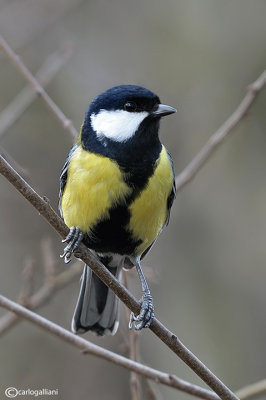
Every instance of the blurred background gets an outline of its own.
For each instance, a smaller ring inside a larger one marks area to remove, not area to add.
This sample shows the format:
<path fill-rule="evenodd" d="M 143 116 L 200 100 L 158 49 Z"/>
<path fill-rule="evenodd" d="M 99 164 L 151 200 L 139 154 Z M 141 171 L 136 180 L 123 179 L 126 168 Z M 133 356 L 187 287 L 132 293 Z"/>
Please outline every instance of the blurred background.
<path fill-rule="evenodd" d="M 0 0 L 0 32 L 34 74 L 47 63 L 55 63 L 54 52 L 61 66 L 45 89 L 78 130 L 89 102 L 102 91 L 117 84 L 139 84 L 156 92 L 163 102 L 177 108 L 178 113 L 164 120 L 161 127 L 161 138 L 173 157 L 177 175 L 185 167 L 209 137 L 233 111 L 245 94 L 246 87 L 258 77 L 266 66 L 266 2 L 259 0 L 215 0 L 114 1 L 48 0 Z M 265 288 L 266 274 L 266 209 L 265 158 L 266 90 L 264 90 L 246 118 L 190 184 L 181 191 L 173 207 L 170 224 L 144 261 L 154 298 L 156 315 L 172 331 L 221 379 L 233 390 L 265 378 L 266 364 L 266 292 Z M 0 340 L 0 391 L 10 386 L 21 388 L 59 388 L 59 399 L 130 399 L 129 373 L 109 363 L 82 353 L 25 321 L 5 333 Z M 72 143 L 71 137 L 40 99 L 36 99 L 16 120 L 1 132 L 0 145 L 23 170 L 26 178 L 39 193 L 48 197 L 53 207 L 57 209 L 60 172 Z M 49 238 L 58 271 L 69 269 L 59 257 L 63 247 L 59 238 L 47 224 L 5 179 L 0 178 L 0 243 L 1 265 L 0 292 L 16 301 L 22 285 L 22 272 L 26 260 L 34 258 L 36 266 L 34 291 L 43 285 L 43 240 Z M 175 374 L 194 383 L 204 384 L 148 330 L 139 334 L 140 360 L 155 368 Z M 69 329 L 79 289 L 79 276 L 57 293 L 37 311 L 42 315 Z M 27 83 L 7 57 L 1 53 L 0 129 L 4 127 L 3 113 Z M 88 333 L 85 338 L 127 356 L 127 322 L 122 306 L 121 323 L 117 336 L 100 339 Z M 165 387 L 152 384 L 158 399 L 188 399 L 192 397 Z M 139 297 L 139 283 L 135 272 L 128 275 L 130 290 Z"/>

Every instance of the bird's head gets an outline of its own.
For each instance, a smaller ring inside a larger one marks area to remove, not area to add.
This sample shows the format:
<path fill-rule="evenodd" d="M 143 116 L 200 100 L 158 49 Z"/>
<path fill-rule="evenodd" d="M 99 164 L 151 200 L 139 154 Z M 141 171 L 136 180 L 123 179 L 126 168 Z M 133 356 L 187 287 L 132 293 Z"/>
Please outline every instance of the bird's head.
<path fill-rule="evenodd" d="M 121 85 L 112 88 L 104 92 L 95 98 L 90 105 L 87 112 L 85 122 L 85 135 L 92 131 L 103 145 L 107 146 L 109 142 L 121 143 L 125 143 L 132 140 L 133 137 L 136 137 L 137 131 L 141 136 L 146 130 L 151 131 L 150 126 L 154 126 L 158 134 L 158 123 L 161 117 L 174 113 L 177 110 L 167 105 L 161 104 L 159 97 L 149 90 L 139 86 L 133 85 Z"/>

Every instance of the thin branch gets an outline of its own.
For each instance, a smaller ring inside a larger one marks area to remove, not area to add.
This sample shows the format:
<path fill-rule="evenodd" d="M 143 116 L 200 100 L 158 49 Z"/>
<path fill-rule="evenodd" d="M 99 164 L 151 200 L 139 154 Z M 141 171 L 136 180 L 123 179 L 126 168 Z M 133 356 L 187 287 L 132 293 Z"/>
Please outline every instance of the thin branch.
<path fill-rule="evenodd" d="M 232 391 L 211 372 L 178 338 L 178 337 L 165 327 L 156 317 L 149 328 L 179 357 L 210 387 L 218 394 L 222 400 L 236 400 L 237 398 Z M 7 162 L 1 155 L 0 158 L 0 173 L 27 199 L 58 233 L 63 238 L 65 238 L 69 230 L 68 228 L 51 207 L 47 198 L 43 198 L 36 193 L 31 187 Z M 131 294 L 127 289 L 123 287 L 120 283 L 96 257 L 83 243 L 79 247 L 77 256 L 82 259 L 93 271 L 118 297 L 121 301 L 125 303 L 130 310 L 137 314 L 140 309 L 140 304 Z"/>
<path fill-rule="evenodd" d="M 36 266 L 35 261 L 31 258 L 27 258 L 25 262 L 25 265 L 22 272 L 22 288 L 20 293 L 18 297 L 18 303 L 27 307 L 29 303 L 29 300 L 33 293 L 34 281 L 34 274 Z"/>
<path fill-rule="evenodd" d="M 266 379 L 260 381 L 247 386 L 237 391 L 237 396 L 242 400 L 246 400 L 250 399 L 254 397 L 260 396 L 264 394 L 266 394 Z"/>
<path fill-rule="evenodd" d="M 134 361 L 103 348 L 78 336 L 73 334 L 69 331 L 39 315 L 10 300 L 4 296 L 0 294 L 0 305 L 12 312 L 47 331 L 67 342 L 80 350 L 85 354 L 90 354 L 102 358 L 122 367 L 135 372 L 155 381 L 203 399 L 210 400 L 217 400 L 220 398 L 212 392 L 187 382 L 175 376 L 157 370 Z"/>
<path fill-rule="evenodd" d="M 45 275 L 44 280 L 45 278 L 45 282 L 49 283 L 50 282 L 54 283 L 56 276 L 56 268 L 59 260 L 55 260 L 55 258 L 52 249 L 52 242 L 50 238 L 45 238 L 43 239 L 42 239 L 40 244 L 42 255 L 43 264 Z"/>
<path fill-rule="evenodd" d="M 20 36 L 16 35 L 14 38 L 15 48 L 25 48 L 31 45 L 35 40 L 35 44 L 40 38 L 45 37 L 47 32 L 55 26 L 57 26 L 74 11 L 78 8 L 78 6 L 85 0 L 73 0 L 70 2 L 65 2 L 57 8 L 58 7 L 54 8 L 54 12 L 49 8 L 46 9 L 44 15 L 41 11 L 41 15 L 38 13 L 42 10 L 40 7 L 35 15 L 36 21 L 38 17 L 38 23 L 31 24 L 29 29 L 23 31 L 23 32 Z M 17 4 L 12 1 L 5 1 L 7 2 L 0 1 L 1 9 L 0 9 L 2 20 L 5 13 L 7 12 L 9 16 L 17 10 Z M 14 19 L 12 19 L 12 23 L 14 26 Z"/>
<path fill-rule="evenodd" d="M 1 35 L 0 38 L 0 47 L 14 64 L 21 73 L 33 88 L 37 95 L 39 95 L 61 123 L 64 128 L 69 131 L 69 132 L 74 140 L 78 134 L 72 123 L 65 115 L 62 111 L 57 105 L 50 97 L 30 71 L 20 59 L 18 55 L 15 53 Z"/>
<path fill-rule="evenodd" d="M 199 171 L 221 144 L 246 115 L 248 111 L 254 102 L 257 97 L 259 93 L 266 84 L 266 69 L 260 76 L 259 76 L 255 82 L 248 86 L 246 95 L 245 96 L 237 108 L 232 114 L 221 126 L 209 139 L 203 147 L 197 154 L 195 157 L 188 165 L 176 178 L 176 186 L 177 192 L 179 191 L 194 178 Z"/>
<path fill-rule="evenodd" d="M 158 385 L 156 388 L 152 387 L 156 385 L 153 385 L 153 382 L 146 379 L 145 384 L 144 392 L 145 394 L 145 398 L 148 400 L 162 400 L 162 396 L 160 392 L 158 390 Z"/>
<path fill-rule="evenodd" d="M 58 290 L 64 287 L 70 283 L 79 276 L 82 270 L 81 262 L 77 261 L 69 267 L 70 268 L 52 277 L 51 275 L 46 276 L 43 284 L 37 292 L 29 294 L 28 287 L 29 284 L 28 277 L 27 282 L 27 288 L 23 284 L 23 289 L 18 299 L 18 303 L 25 306 L 31 310 L 36 309 L 48 302 L 53 294 Z M 17 315 L 12 313 L 8 313 L 0 318 L 0 336 L 4 334 L 16 324 L 21 320 Z"/>
<path fill-rule="evenodd" d="M 37 96 L 37 92 L 30 86 L 26 86 L 17 95 L 0 114 L 0 137 L 3 137 L 6 132 L 10 127 L 23 113 L 34 100 Z M 36 75 L 36 79 L 43 87 L 47 86 L 56 74 L 62 67 L 69 58 L 71 53 L 68 49 L 63 49 L 58 51 L 57 51 L 49 56 L 39 70 Z"/>
<path fill-rule="evenodd" d="M 30 179 L 30 175 L 29 171 L 18 163 L 2 146 L 0 146 L 0 154 L 16 169 L 24 179 Z"/>
<path fill-rule="evenodd" d="M 139 334 L 133 329 L 128 330 L 128 322 L 130 317 L 130 313 L 129 309 L 125 306 L 126 325 L 126 329 L 123 329 L 124 333 L 123 333 L 128 343 L 127 350 L 129 354 L 130 359 L 137 361 L 139 356 Z M 143 392 L 142 383 L 138 376 L 135 372 L 131 372 L 130 377 L 130 383 L 131 395 L 133 400 L 137 399 L 141 399 L 141 388 Z M 154 389 L 150 380 L 145 379 L 145 395 L 147 399 L 152 400 L 157 400 L 158 397 Z M 158 275 L 156 278 L 154 271 L 151 267 L 144 266 L 146 278 L 149 274 L 149 280 L 153 280 L 153 282 L 158 282 Z M 134 272 L 131 270 L 126 271 L 124 269 L 122 272 L 122 284 L 128 289 L 128 276 Z M 144 361 L 139 358 L 139 361 L 143 362 Z M 126 338 L 129 337 L 129 340 Z"/>
<path fill-rule="evenodd" d="M 27 258 L 22 273 L 22 286 L 20 292 L 18 296 L 18 303 L 26 307 L 30 307 L 29 306 L 33 292 L 33 288 L 34 274 L 36 266 L 35 261 L 31 258 Z M 8 313 L 0 318 L 0 336 L 9 330 L 13 326 L 15 325 L 19 318 L 16 314 L 12 313 Z"/>
<path fill-rule="evenodd" d="M 132 371 L 130 375 L 130 385 L 132 400 L 140 400 L 141 398 L 141 383 L 139 377 L 136 373 Z M 137 361 L 137 353 L 138 341 L 137 332 L 133 329 L 128 329 L 129 341 L 129 356 L 131 360 L 136 361 Z M 122 270 L 122 281 L 124 286 L 128 289 L 126 274 L 126 270 Z M 125 306 L 125 308 L 127 320 L 128 322 L 130 318 L 130 313 L 129 309 Z"/>

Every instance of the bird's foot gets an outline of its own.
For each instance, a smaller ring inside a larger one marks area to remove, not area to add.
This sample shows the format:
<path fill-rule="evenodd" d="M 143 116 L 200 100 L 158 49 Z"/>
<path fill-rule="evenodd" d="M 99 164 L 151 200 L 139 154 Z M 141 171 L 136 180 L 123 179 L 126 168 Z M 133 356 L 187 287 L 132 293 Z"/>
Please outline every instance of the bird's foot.
<path fill-rule="evenodd" d="M 141 307 L 140 312 L 138 316 L 135 316 L 133 312 L 131 312 L 129 324 L 129 329 L 132 329 L 133 326 L 136 331 L 143 329 L 141 328 L 149 328 L 154 318 L 154 312 L 153 301 L 152 296 L 148 293 L 144 293 L 142 298 L 141 301 Z"/>
<path fill-rule="evenodd" d="M 64 240 L 61 241 L 64 243 L 68 243 L 68 244 L 64 249 L 64 251 L 62 255 L 59 256 L 62 258 L 64 258 L 64 262 L 67 264 L 71 261 L 71 257 L 72 255 L 78 247 L 81 242 L 83 238 L 83 234 L 79 227 L 73 226 L 72 226 L 69 231 L 69 232 L 67 236 Z"/>

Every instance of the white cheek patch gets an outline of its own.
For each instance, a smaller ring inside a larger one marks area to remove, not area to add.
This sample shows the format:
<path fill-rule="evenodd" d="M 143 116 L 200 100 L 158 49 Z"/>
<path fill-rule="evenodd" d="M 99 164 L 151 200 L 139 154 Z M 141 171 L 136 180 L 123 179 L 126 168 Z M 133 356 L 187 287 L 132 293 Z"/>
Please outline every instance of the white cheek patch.
<path fill-rule="evenodd" d="M 148 116 L 148 112 L 128 112 L 124 110 L 116 110 L 110 111 L 104 110 L 100 110 L 99 114 L 92 114 L 90 118 L 92 127 L 96 133 L 98 138 L 101 139 L 108 138 L 119 142 L 123 142 L 131 138 L 137 130 L 142 121 Z"/>

